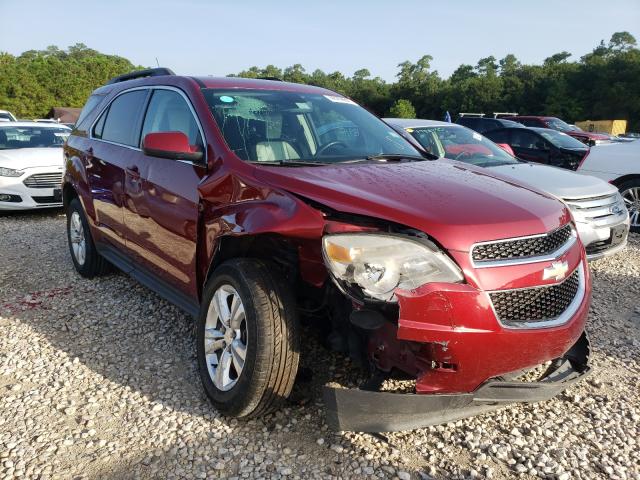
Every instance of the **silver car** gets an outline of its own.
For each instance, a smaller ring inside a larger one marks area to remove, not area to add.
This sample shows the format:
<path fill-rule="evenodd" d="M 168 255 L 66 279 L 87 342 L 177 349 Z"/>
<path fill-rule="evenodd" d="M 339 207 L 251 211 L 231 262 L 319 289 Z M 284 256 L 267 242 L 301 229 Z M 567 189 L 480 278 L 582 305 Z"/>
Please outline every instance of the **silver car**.
<path fill-rule="evenodd" d="M 384 120 L 406 138 L 430 153 L 436 155 L 486 168 L 557 197 L 567 205 L 572 213 L 581 240 L 586 250 L 588 259 L 593 260 L 616 253 L 626 246 L 629 229 L 629 215 L 623 199 L 615 186 L 595 177 L 581 175 L 565 169 L 518 160 L 481 134 L 460 125 L 444 122 L 428 120 L 388 118 Z"/>

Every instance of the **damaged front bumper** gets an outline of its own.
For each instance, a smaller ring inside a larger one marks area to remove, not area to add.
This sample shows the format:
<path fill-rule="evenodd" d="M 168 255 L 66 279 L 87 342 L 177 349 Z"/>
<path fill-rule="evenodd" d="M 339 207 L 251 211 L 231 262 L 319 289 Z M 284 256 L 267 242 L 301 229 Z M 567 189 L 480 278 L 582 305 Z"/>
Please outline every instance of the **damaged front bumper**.
<path fill-rule="evenodd" d="M 341 389 L 325 387 L 323 392 L 326 408 L 327 422 L 331 428 L 342 431 L 381 432 L 408 430 L 449 422 L 491 411 L 512 403 L 533 403 L 550 399 L 586 376 L 590 370 L 588 366 L 589 342 L 584 332 L 578 340 L 564 356 L 554 361 L 546 372 L 535 382 L 506 381 L 498 378 L 487 381 L 471 393 L 451 394 L 403 394 L 352 389 Z"/>

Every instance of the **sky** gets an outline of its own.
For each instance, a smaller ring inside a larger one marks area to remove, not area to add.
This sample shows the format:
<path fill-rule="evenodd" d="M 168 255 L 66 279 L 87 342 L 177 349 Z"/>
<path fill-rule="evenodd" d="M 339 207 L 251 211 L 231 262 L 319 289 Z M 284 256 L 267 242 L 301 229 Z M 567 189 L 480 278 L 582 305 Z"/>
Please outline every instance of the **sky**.
<path fill-rule="evenodd" d="M 491 55 L 499 59 L 512 52 L 522 63 L 539 63 L 552 54 L 567 50 L 577 59 L 617 31 L 630 31 L 640 42 L 640 0 L 534 0 L 448 0 L 406 0 L 401 2 L 388 0 L 281 0 L 140 0 L 82 1 L 0 0 L 0 50 L 16 55 L 28 50 L 55 45 L 63 49 L 78 42 L 104 53 L 120 55 L 139 65 L 156 67 L 156 61 L 182 75 L 225 75 L 256 66 L 274 65 L 283 68 L 300 62 L 309 72 L 319 68 L 327 72 L 340 71 L 349 76 L 362 67 L 388 81 L 394 81 L 398 63 L 407 60 L 414 62 L 427 53 L 434 57 L 432 67 L 446 78 L 462 63 L 475 65 L 478 59 Z"/>

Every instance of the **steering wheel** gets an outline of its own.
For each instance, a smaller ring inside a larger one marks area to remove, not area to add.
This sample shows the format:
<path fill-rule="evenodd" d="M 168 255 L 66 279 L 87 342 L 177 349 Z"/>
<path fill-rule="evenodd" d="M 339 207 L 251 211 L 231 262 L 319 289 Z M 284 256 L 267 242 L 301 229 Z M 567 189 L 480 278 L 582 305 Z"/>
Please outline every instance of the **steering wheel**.
<path fill-rule="evenodd" d="M 346 149 L 348 148 L 348 145 L 342 141 L 337 140 L 339 141 L 332 141 L 322 146 L 316 151 L 315 156 L 317 157 L 322 155 L 325 151 L 334 146 L 340 146 Z"/>
<path fill-rule="evenodd" d="M 454 160 L 459 160 L 463 158 L 469 158 L 473 156 L 473 155 L 471 152 L 463 150 L 454 157 Z"/>

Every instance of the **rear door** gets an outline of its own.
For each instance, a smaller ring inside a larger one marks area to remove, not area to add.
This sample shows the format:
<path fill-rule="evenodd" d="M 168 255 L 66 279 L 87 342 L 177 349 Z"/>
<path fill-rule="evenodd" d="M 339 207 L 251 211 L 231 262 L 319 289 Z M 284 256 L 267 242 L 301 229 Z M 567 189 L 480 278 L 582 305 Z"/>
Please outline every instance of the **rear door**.
<path fill-rule="evenodd" d="M 91 191 L 97 227 L 101 233 L 101 240 L 124 248 L 126 244 L 123 213 L 125 168 L 139 153 L 138 143 L 144 106 L 148 92 L 144 90 L 134 90 L 119 94 L 99 116 L 91 131 L 92 142 L 85 154 L 85 161 L 88 183 Z"/>
<path fill-rule="evenodd" d="M 524 128 L 510 129 L 510 144 L 517 157 L 523 160 L 539 163 L 548 164 L 550 160 L 551 145 L 543 138 L 532 131 Z"/>
<path fill-rule="evenodd" d="M 128 230 L 127 245 L 134 255 L 134 260 L 152 275 L 154 279 L 188 297 L 197 299 L 197 286 L 195 276 L 197 222 L 199 217 L 199 203 L 198 185 L 206 173 L 206 158 L 198 163 L 148 156 L 140 150 L 134 161 L 128 166 L 126 186 L 125 222 Z M 140 146 L 148 133 L 169 131 L 185 133 L 189 139 L 192 150 L 206 151 L 202 130 L 189 100 L 183 92 L 172 87 L 153 87 L 143 123 Z"/>

